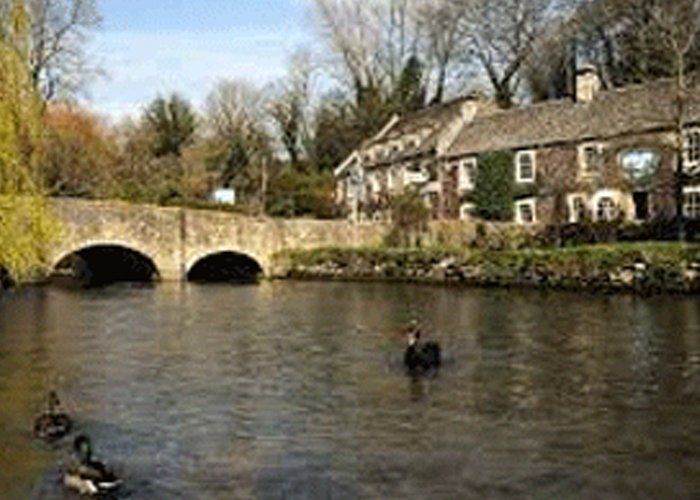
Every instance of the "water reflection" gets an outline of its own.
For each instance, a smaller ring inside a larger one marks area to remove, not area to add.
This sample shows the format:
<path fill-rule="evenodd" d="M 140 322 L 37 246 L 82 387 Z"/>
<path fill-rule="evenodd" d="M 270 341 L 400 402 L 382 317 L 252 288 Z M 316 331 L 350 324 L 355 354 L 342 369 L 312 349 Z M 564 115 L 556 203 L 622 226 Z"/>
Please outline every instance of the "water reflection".
<path fill-rule="evenodd" d="M 17 292 L 0 299 L 0 485 L 4 498 L 64 498 L 57 477 L 64 450 L 51 450 L 32 442 L 29 428 L 47 390 L 55 387 L 83 430 L 94 438 L 99 457 L 116 466 L 128 481 L 122 495 L 131 498 L 342 498 L 567 497 L 688 496 L 700 489 L 700 335 L 697 299 L 607 297 L 366 284 L 265 283 L 257 287 L 175 285 L 146 288 L 125 285 L 96 290 L 76 291 L 48 288 Z M 437 378 L 407 378 L 401 362 L 404 344 L 401 328 L 413 317 L 421 317 L 444 348 L 446 361 Z"/>

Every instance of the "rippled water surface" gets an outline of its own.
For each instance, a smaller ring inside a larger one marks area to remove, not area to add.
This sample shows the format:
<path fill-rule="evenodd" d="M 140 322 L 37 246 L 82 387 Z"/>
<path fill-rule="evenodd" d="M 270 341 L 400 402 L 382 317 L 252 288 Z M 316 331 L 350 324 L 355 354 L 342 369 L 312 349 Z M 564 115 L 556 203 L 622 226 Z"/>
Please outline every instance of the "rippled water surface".
<path fill-rule="evenodd" d="M 257 286 L 117 286 L 84 292 L 43 287 L 0 297 L 0 498 L 72 498 L 60 485 L 60 468 L 67 462 L 69 440 L 53 448 L 32 441 L 29 429 L 48 389 L 55 386 L 81 430 L 92 435 L 97 456 L 115 466 L 127 480 L 119 496 L 134 499 L 215 498 L 689 498 L 700 494 L 700 302 L 695 298 L 636 298 L 373 284 L 268 283 Z M 401 370 L 402 337 L 396 332 L 415 315 L 421 317 L 446 351 L 447 361 L 438 377 L 413 381 Z"/>

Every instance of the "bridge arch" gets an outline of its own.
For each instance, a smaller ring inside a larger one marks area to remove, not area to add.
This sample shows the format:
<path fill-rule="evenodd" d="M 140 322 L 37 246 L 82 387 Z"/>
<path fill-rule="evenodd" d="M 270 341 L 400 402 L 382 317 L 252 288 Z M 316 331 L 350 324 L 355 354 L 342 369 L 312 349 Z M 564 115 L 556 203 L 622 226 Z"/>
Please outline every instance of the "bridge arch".
<path fill-rule="evenodd" d="M 151 282 L 160 279 L 160 272 L 156 264 L 156 260 L 147 253 L 127 243 L 119 242 L 101 242 L 89 241 L 81 244 L 70 250 L 63 252 L 54 261 L 52 269 L 54 278 L 67 278 L 85 285 L 102 285 L 120 282 Z"/>
<path fill-rule="evenodd" d="M 192 258 L 186 267 L 186 281 L 201 282 L 226 282 L 249 283 L 256 282 L 264 272 L 263 267 L 255 256 L 242 252 L 230 250 L 224 250 L 204 253 Z"/>

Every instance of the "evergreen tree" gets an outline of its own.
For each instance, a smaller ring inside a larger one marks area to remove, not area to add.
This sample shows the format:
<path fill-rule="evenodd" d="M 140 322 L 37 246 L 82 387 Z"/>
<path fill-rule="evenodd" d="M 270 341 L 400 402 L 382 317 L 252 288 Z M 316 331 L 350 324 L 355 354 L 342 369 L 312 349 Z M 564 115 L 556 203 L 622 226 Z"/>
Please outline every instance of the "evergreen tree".
<path fill-rule="evenodd" d="M 484 154 L 479 156 L 477 173 L 474 192 L 474 200 L 477 214 L 486 220 L 497 221 L 512 221 L 514 196 L 513 192 L 514 184 L 513 155 L 509 153 L 497 152 Z"/>
<path fill-rule="evenodd" d="M 416 111 L 421 109 L 425 106 L 426 94 L 426 90 L 423 81 L 423 66 L 417 55 L 412 55 L 407 61 L 403 69 L 396 87 L 393 100 L 399 113 L 404 114 Z"/>
<path fill-rule="evenodd" d="M 153 147 L 153 154 L 157 157 L 169 155 L 181 156 L 184 148 L 192 140 L 196 127 L 196 118 L 189 103 L 177 94 L 173 94 L 168 98 L 158 97 L 147 108 L 144 115 L 145 124 L 154 136 Z"/>

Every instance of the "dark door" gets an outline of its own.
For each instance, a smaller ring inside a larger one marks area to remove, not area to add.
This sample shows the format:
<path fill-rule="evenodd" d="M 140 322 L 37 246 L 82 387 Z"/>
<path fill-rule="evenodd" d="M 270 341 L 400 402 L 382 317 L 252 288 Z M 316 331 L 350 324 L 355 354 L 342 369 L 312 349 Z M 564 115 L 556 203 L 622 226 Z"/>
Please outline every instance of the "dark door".
<path fill-rule="evenodd" d="M 649 194 L 646 192 L 635 192 L 633 195 L 633 199 L 635 206 L 635 220 L 647 220 L 649 216 Z"/>

